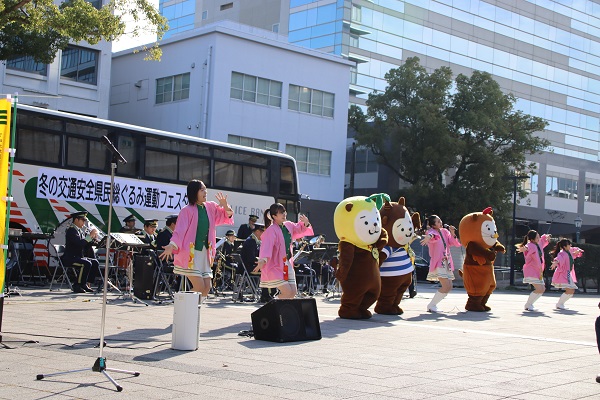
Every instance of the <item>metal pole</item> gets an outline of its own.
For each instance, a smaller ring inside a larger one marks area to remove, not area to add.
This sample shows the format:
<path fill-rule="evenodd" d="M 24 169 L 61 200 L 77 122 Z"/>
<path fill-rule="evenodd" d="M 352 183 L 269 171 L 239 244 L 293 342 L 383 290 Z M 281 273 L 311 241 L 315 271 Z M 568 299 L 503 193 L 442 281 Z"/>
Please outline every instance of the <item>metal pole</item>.
<path fill-rule="evenodd" d="M 356 150 L 356 143 L 354 140 L 352 143 L 352 150 L 351 165 L 350 180 L 349 187 L 350 197 L 354 196 L 355 180 L 355 172 Z"/>
<path fill-rule="evenodd" d="M 510 251 L 510 285 L 514 286 L 515 261 L 515 252 L 514 245 L 516 237 L 516 203 L 517 181 L 518 177 L 515 176 L 510 178 L 513 179 L 513 202 L 512 225 L 512 242 L 510 246 L 509 245 Z"/>

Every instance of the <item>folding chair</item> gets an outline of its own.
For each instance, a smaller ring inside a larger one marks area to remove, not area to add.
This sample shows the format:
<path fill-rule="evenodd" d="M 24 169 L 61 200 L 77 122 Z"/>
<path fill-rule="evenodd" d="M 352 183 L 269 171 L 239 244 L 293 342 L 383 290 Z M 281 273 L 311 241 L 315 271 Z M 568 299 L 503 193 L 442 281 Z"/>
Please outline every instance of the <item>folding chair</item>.
<path fill-rule="evenodd" d="M 156 252 L 152 251 L 155 264 L 154 279 L 153 300 L 161 302 L 166 301 L 173 301 L 174 299 L 173 287 L 175 284 L 176 276 L 173 272 L 173 265 L 160 259 L 160 255 L 163 251 Z M 162 299 L 158 296 L 165 291 L 167 292 L 167 299 Z"/>
<path fill-rule="evenodd" d="M 123 293 L 118 286 L 118 266 L 114 264 L 114 253 L 109 252 L 108 269 L 109 267 L 108 276 L 108 290 L 113 289 L 120 293 Z M 106 248 L 97 248 L 96 256 L 99 262 L 98 270 L 100 279 L 102 284 L 97 287 L 97 292 L 103 291 L 104 277 L 104 269 L 106 265 Z M 111 279 L 111 275 L 113 277 L 115 284 Z"/>
<path fill-rule="evenodd" d="M 232 256 L 238 267 L 234 284 L 232 299 L 235 303 L 236 302 L 243 298 L 243 294 L 250 292 L 254 299 L 254 301 L 258 301 L 260 298 L 260 290 L 259 286 L 260 280 L 260 275 L 250 275 L 247 270 L 239 254 L 233 253 Z"/>
<path fill-rule="evenodd" d="M 63 264 L 62 258 L 64 254 L 65 246 L 61 245 L 53 244 L 52 246 L 54 249 L 54 255 L 51 254 L 49 258 L 54 259 L 57 265 L 52 276 L 49 290 L 51 291 L 57 275 L 57 271 L 61 270 L 61 283 L 59 289 L 54 290 L 61 290 L 66 279 L 67 284 L 68 283 L 70 291 L 73 288 L 72 283 L 68 275 L 68 268 Z"/>

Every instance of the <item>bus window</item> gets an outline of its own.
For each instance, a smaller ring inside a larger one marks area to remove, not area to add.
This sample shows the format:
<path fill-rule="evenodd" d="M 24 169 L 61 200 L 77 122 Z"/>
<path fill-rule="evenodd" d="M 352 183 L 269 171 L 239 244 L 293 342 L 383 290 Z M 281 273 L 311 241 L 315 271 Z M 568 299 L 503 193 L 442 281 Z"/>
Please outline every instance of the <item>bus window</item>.
<path fill-rule="evenodd" d="M 65 125 L 66 132 L 99 139 L 103 136 L 108 135 L 108 130 L 105 128 L 98 127 L 76 123 L 71 122 L 67 122 Z"/>
<path fill-rule="evenodd" d="M 210 149 L 207 147 L 193 144 L 181 143 L 180 146 L 180 153 L 185 153 L 192 154 L 196 156 L 200 156 L 210 158 L 211 156 Z"/>
<path fill-rule="evenodd" d="M 172 180 L 177 180 L 177 155 L 158 151 L 146 150 L 145 159 L 145 177 L 158 178 Z"/>
<path fill-rule="evenodd" d="M 268 190 L 268 171 L 265 169 L 253 167 L 245 166 L 243 168 L 243 183 L 242 181 L 243 189 L 246 190 L 266 193 Z"/>
<path fill-rule="evenodd" d="M 90 154 L 92 155 L 89 161 L 89 167 L 93 169 L 101 170 L 105 170 L 107 165 L 107 153 L 106 148 L 104 144 L 98 141 L 89 141 Z"/>
<path fill-rule="evenodd" d="M 179 142 L 172 140 L 164 140 L 150 137 L 146 137 L 146 147 L 151 148 L 167 150 L 178 152 L 179 150 Z"/>
<path fill-rule="evenodd" d="M 67 137 L 67 165 L 74 167 L 87 168 L 99 170 L 104 170 L 106 166 L 106 153 L 105 148 L 101 142 L 73 137 Z"/>
<path fill-rule="evenodd" d="M 215 163 L 214 186 L 218 187 L 236 189 L 242 189 L 242 166 L 223 162 L 216 161 Z"/>
<path fill-rule="evenodd" d="M 239 152 L 228 150 L 226 151 L 218 149 L 215 149 L 214 154 L 215 159 L 231 160 L 239 163 L 250 164 L 254 166 L 267 166 L 268 160 L 267 158 L 261 155 Z"/>
<path fill-rule="evenodd" d="M 285 195 L 289 195 L 296 194 L 295 186 L 295 177 L 294 170 L 292 166 L 286 165 L 282 165 L 280 171 L 281 175 L 280 180 L 280 193 Z"/>
<path fill-rule="evenodd" d="M 17 137 L 17 156 L 21 159 L 47 163 L 60 164 L 60 135 L 26 129 L 19 129 Z"/>
<path fill-rule="evenodd" d="M 135 139 L 129 135 L 124 135 L 120 134 L 118 138 L 118 143 L 117 148 L 121 154 L 127 162 L 126 164 L 118 163 L 118 173 L 131 176 L 137 176 L 138 155 L 137 156 Z"/>
<path fill-rule="evenodd" d="M 179 180 L 181 181 L 188 182 L 193 179 L 198 179 L 203 181 L 206 185 L 210 185 L 210 164 L 209 160 L 190 157 L 184 156 L 179 156 Z"/>

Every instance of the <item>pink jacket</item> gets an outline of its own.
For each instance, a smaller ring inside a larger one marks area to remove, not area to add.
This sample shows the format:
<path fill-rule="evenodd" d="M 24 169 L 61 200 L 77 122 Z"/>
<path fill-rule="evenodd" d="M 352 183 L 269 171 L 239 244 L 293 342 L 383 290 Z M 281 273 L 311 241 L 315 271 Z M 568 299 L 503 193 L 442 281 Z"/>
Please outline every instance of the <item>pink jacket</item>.
<path fill-rule="evenodd" d="M 285 242 L 282 230 L 280 226 L 272 223 L 264 232 L 261 237 L 261 243 L 259 257 L 268 259 L 261 271 L 261 281 L 267 281 L 280 280 L 284 279 L 283 270 L 284 259 L 286 259 L 286 255 Z M 306 227 L 303 222 L 294 223 L 290 221 L 285 221 L 284 224 L 292 236 L 292 244 L 295 239 L 314 234 L 312 226 Z M 290 252 L 292 247 L 290 244 Z"/>
<path fill-rule="evenodd" d="M 175 230 L 174 231 L 171 240 L 178 248 L 173 250 L 174 256 L 174 265 L 187 270 L 190 258 L 190 246 L 193 250 L 193 245 L 195 244 L 198 221 L 198 211 L 196 203 L 184 207 L 179 214 Z M 234 221 L 233 216 L 229 217 L 225 209 L 215 202 L 207 200 L 204 204 L 208 215 L 209 225 L 208 238 L 209 246 L 208 257 L 211 265 L 216 253 L 216 226 L 221 225 L 233 225 Z"/>
<path fill-rule="evenodd" d="M 570 267 L 570 262 L 569 257 L 565 251 L 561 250 L 557 255 L 556 260 L 558 260 L 558 264 L 556 268 L 552 280 L 552 284 L 556 283 L 565 284 L 569 283 L 568 280 L 568 276 L 569 272 L 573 283 L 577 282 L 574 265 L 572 269 Z M 570 250 L 571 254 L 574 259 L 582 256 L 583 253 L 575 254 L 580 248 L 571 246 Z"/>
<path fill-rule="evenodd" d="M 525 260 L 525 263 L 523 267 L 523 274 L 525 278 L 534 278 L 538 279 L 542 276 L 545 265 L 544 253 L 543 249 L 548 245 L 549 241 L 547 236 L 541 236 L 538 244 L 540 249 L 542 250 L 541 260 L 537 249 L 536 244 L 530 241 L 526 244 L 523 252 Z"/>
<path fill-rule="evenodd" d="M 430 262 L 429 270 L 432 271 L 441 266 L 443 258 L 447 256 L 451 270 L 454 271 L 453 261 L 450 252 L 450 246 L 458 247 L 462 246 L 458 239 L 452 236 L 449 230 L 442 228 L 438 231 L 435 229 L 429 229 L 426 234 L 432 234 L 433 236 L 427 244 L 429 250 Z M 444 247 L 440 234 L 443 235 L 446 245 L 446 250 Z"/>

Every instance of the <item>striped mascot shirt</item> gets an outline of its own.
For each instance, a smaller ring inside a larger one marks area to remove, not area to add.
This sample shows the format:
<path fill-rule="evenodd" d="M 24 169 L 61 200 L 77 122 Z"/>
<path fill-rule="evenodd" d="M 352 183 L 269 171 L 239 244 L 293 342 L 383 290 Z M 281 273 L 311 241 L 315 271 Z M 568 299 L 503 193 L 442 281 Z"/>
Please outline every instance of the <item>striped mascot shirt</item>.
<path fill-rule="evenodd" d="M 386 246 L 381 250 L 387 257 L 386 259 L 380 267 L 380 275 L 384 277 L 387 276 L 396 276 L 408 274 L 414 270 L 414 266 L 409 255 L 404 247 L 396 248 Z"/>

